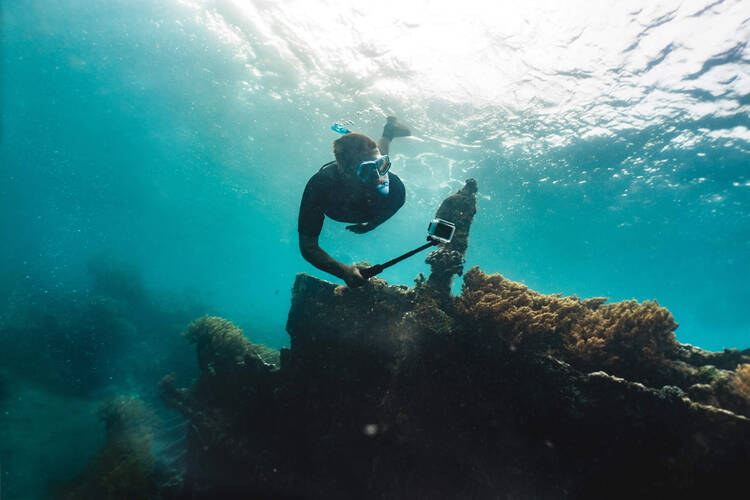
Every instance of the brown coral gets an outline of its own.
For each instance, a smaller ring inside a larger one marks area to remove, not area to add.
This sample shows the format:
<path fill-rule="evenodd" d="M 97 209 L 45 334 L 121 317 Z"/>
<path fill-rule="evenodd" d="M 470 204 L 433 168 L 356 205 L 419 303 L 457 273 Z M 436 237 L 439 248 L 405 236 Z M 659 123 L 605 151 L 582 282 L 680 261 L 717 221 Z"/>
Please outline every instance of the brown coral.
<path fill-rule="evenodd" d="M 456 299 L 456 309 L 458 313 L 481 327 L 497 332 L 515 346 L 543 343 L 550 347 L 560 345 L 559 332 L 567 330 L 584 316 L 591 307 L 584 304 L 576 297 L 562 297 L 558 295 L 544 295 L 533 291 L 524 285 L 511 281 L 498 274 L 488 275 L 475 267 L 466 272 L 461 296 Z"/>
<path fill-rule="evenodd" d="M 587 314 L 564 334 L 564 342 L 566 350 L 572 359 L 609 368 L 619 363 L 638 364 L 643 362 L 657 363 L 676 352 L 677 346 L 674 331 L 677 327 L 670 312 L 655 301 L 646 301 L 640 304 L 634 300 L 604 305 Z"/>
<path fill-rule="evenodd" d="M 543 345 L 563 358 L 586 367 L 611 368 L 628 371 L 634 365 L 655 364 L 674 354 L 678 346 L 673 333 L 677 326 L 670 312 L 655 302 L 647 301 L 641 304 L 634 300 L 604 305 L 605 298 L 580 299 L 576 296 L 544 295 L 533 291 L 523 285 L 506 279 L 498 274 L 488 275 L 474 267 L 465 276 L 462 294 L 456 301 L 457 312 L 474 321 L 477 326 L 499 333 L 515 346 L 530 345 Z"/>

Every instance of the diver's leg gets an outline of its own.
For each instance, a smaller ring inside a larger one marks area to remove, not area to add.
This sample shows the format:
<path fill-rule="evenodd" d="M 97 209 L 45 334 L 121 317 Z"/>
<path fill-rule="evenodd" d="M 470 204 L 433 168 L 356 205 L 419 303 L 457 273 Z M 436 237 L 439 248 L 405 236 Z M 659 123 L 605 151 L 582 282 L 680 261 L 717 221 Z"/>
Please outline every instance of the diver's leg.
<path fill-rule="evenodd" d="M 392 140 L 397 137 L 402 137 L 411 135 L 410 129 L 399 121 L 395 116 L 388 116 L 386 124 L 384 127 L 382 136 L 378 142 L 378 147 L 382 155 L 389 154 L 389 148 Z"/>
<path fill-rule="evenodd" d="M 389 153 L 389 149 L 391 141 L 392 140 L 384 136 L 382 136 L 377 142 L 379 151 L 380 150 L 380 155 L 388 155 Z"/>

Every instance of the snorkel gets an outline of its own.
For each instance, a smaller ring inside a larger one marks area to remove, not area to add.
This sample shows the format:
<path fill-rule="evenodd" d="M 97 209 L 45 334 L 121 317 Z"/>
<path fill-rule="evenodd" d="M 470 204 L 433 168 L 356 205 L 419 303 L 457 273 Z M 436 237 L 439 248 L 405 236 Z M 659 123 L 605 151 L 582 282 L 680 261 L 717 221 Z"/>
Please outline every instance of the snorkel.
<path fill-rule="evenodd" d="M 331 126 L 332 130 L 343 135 L 343 134 L 347 134 L 352 132 L 338 123 L 336 123 Z"/>

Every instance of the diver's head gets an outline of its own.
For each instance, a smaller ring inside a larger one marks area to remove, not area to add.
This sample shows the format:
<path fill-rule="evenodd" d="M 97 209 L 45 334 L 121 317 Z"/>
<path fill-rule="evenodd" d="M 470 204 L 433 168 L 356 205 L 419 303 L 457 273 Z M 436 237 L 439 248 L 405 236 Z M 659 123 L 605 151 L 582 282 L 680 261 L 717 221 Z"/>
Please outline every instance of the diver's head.
<path fill-rule="evenodd" d="M 378 158 L 380 154 L 377 144 L 369 137 L 363 134 L 355 133 L 347 133 L 339 138 L 333 143 L 334 154 L 340 171 L 355 175 L 358 167 L 363 161 L 374 160 Z"/>

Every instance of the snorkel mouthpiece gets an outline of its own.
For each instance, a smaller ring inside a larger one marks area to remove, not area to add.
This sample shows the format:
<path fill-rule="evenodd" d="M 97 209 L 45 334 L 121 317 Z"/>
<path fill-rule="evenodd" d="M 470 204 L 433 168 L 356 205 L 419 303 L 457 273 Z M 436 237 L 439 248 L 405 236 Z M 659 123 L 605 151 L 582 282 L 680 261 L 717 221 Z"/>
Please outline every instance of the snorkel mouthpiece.
<path fill-rule="evenodd" d="M 383 196 L 387 196 L 389 193 L 389 174 L 387 173 L 386 172 L 383 183 L 377 185 L 377 190 L 379 194 Z"/>

